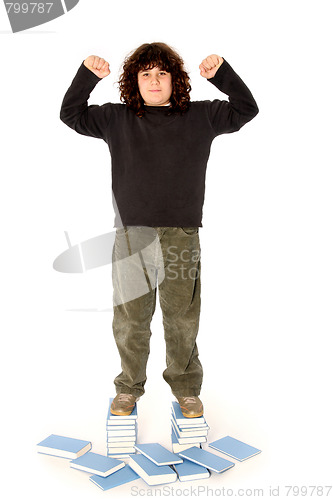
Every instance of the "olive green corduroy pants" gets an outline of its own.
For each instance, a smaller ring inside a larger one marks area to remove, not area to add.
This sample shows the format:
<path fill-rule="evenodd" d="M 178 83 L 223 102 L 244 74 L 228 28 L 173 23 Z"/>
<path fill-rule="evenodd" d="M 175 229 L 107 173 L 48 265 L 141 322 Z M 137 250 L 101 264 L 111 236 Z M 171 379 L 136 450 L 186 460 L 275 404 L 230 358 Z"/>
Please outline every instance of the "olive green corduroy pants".
<path fill-rule="evenodd" d="M 163 377 L 170 386 L 175 397 L 190 396 L 199 396 L 201 387 L 203 371 L 198 356 L 196 340 L 199 326 L 200 304 L 200 248 L 198 228 L 182 227 L 154 227 L 128 226 L 117 230 L 113 251 L 112 277 L 114 310 L 113 325 L 114 338 L 120 355 L 122 371 L 114 380 L 117 393 L 129 393 L 137 397 L 143 395 L 146 378 L 146 367 L 149 354 L 151 333 L 150 324 L 155 310 L 157 288 L 163 317 L 164 335 L 166 346 L 166 368 L 163 373 Z"/>

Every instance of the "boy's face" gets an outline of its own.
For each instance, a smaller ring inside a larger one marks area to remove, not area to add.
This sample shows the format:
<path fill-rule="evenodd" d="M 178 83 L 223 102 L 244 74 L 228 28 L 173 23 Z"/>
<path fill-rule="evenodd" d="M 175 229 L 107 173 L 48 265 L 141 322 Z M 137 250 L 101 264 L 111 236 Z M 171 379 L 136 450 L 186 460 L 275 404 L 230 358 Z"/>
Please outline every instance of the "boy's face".
<path fill-rule="evenodd" d="M 169 103 L 172 92 L 172 79 L 171 74 L 157 67 L 153 67 L 155 68 L 139 71 L 138 76 L 138 87 L 145 104 L 149 106 L 162 106 Z"/>

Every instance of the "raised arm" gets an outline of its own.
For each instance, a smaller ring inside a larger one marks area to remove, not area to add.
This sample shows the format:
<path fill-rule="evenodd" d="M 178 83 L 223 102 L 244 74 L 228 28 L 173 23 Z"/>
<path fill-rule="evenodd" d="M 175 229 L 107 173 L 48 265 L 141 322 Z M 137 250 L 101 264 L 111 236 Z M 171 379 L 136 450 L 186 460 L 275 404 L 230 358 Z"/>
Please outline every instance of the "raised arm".
<path fill-rule="evenodd" d="M 215 85 L 218 89 L 229 97 L 229 101 L 223 100 L 213 100 L 210 107 L 210 119 L 216 134 L 229 133 L 239 130 L 242 126 L 251 120 L 258 114 L 259 110 L 256 102 L 252 94 L 241 78 L 236 73 L 225 59 L 218 55 L 212 54 L 202 61 L 199 67 L 201 76 L 205 78 L 211 83 Z"/>
<path fill-rule="evenodd" d="M 64 123 L 80 134 L 105 139 L 105 131 L 110 120 L 111 106 L 109 102 L 101 106 L 97 105 L 88 105 L 88 101 L 91 92 L 99 81 L 110 74 L 109 63 L 102 58 L 92 55 L 85 59 L 78 70 L 73 80 L 64 97 L 61 107 L 60 114 L 60 118 Z"/>

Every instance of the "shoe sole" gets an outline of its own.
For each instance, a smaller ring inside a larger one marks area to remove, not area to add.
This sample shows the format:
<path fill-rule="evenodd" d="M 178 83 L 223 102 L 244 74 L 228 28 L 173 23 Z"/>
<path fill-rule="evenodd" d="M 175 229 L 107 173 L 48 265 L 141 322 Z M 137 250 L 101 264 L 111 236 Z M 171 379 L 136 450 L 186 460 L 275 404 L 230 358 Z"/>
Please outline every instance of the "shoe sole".
<path fill-rule="evenodd" d="M 200 413 L 188 415 L 183 413 L 183 416 L 187 418 L 194 418 L 201 417 L 203 414 L 203 412 Z"/>
<path fill-rule="evenodd" d="M 129 411 L 125 412 L 116 411 L 112 410 L 112 407 L 110 411 L 113 415 L 120 416 L 127 416 L 131 414 L 133 412 L 134 406 Z"/>
<path fill-rule="evenodd" d="M 187 408 L 185 407 L 180 406 L 181 411 L 184 417 L 189 418 L 195 418 L 199 417 L 203 415 L 203 410 L 201 410 L 196 413 L 191 412 L 190 414 L 186 414 Z M 184 409 L 184 413 L 183 411 Z"/>

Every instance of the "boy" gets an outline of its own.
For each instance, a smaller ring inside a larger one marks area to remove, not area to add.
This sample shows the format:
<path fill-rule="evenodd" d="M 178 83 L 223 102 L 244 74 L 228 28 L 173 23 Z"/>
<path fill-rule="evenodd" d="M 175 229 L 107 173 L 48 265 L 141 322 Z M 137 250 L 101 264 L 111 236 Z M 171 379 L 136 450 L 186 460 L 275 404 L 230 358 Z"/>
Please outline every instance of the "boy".
<path fill-rule="evenodd" d="M 150 323 L 155 309 L 157 280 L 165 334 L 167 367 L 163 374 L 186 417 L 197 417 L 203 415 L 203 405 L 199 398 L 203 374 L 196 343 L 200 310 L 200 247 L 198 230 L 201 225 L 205 186 L 205 173 L 212 141 L 217 135 L 237 131 L 258 113 L 258 107 L 249 89 L 223 58 L 215 54 L 208 56 L 199 66 L 201 75 L 229 96 L 229 100 L 190 101 L 190 83 L 181 57 L 170 47 L 162 42 L 142 45 L 126 58 L 119 84 L 122 104 L 87 105 L 89 96 L 96 84 L 110 73 L 108 61 L 96 56 L 89 56 L 82 64 L 64 98 L 60 114 L 61 120 L 80 134 L 101 138 L 108 144 L 112 160 L 112 188 L 118 212 L 115 219 L 116 237 L 113 252 L 113 264 L 128 264 L 113 267 L 114 305 L 113 332 L 121 360 L 122 371 L 115 380 L 116 393 L 110 412 L 116 415 L 129 415 L 135 403 L 143 393 L 146 380 L 146 365 L 149 353 Z M 141 279 L 146 279 L 147 292 L 130 300 L 126 300 L 126 284 L 135 289 Z M 146 246 L 149 229 L 158 235 Z M 144 269 L 143 278 L 138 279 L 140 265 Z M 162 258 L 156 259 L 159 251 Z M 159 279 L 161 271 L 164 279 Z"/>

